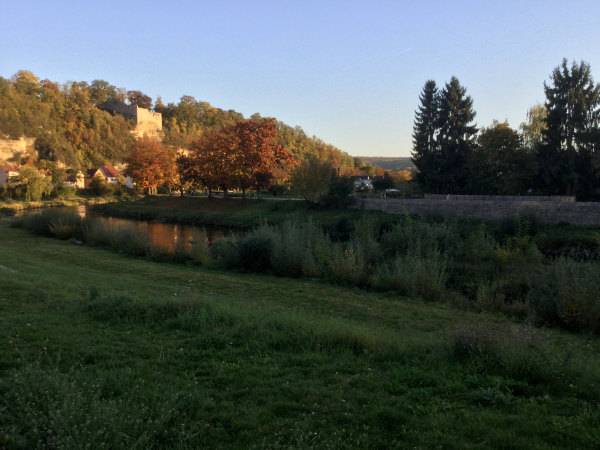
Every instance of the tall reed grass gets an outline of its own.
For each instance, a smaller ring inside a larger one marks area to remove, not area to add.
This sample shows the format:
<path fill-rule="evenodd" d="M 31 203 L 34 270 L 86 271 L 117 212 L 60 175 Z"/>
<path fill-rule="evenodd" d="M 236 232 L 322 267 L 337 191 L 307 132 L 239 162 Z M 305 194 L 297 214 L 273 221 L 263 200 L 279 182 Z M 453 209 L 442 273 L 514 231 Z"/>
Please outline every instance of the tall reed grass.
<path fill-rule="evenodd" d="M 353 223 L 344 225 L 351 231 L 346 240 L 331 239 L 321 228 L 311 222 L 292 217 L 277 225 L 263 223 L 242 237 L 234 236 L 217 240 L 209 247 L 206 243 L 206 231 L 199 231 L 195 234 L 191 248 L 184 242 L 176 242 L 172 251 L 155 245 L 147 234 L 127 228 L 112 229 L 93 219 L 83 219 L 75 213 L 58 210 L 47 210 L 39 214 L 15 219 L 13 224 L 39 234 L 66 239 L 74 238 L 93 246 L 104 246 L 125 254 L 157 261 L 187 263 L 292 277 L 323 278 L 335 283 L 395 292 L 401 295 L 431 300 L 446 298 L 461 298 L 461 304 L 479 310 L 497 311 L 520 319 L 555 325 L 574 330 L 588 330 L 600 334 L 600 303 L 596 294 L 600 291 L 600 264 L 594 259 L 560 257 L 556 259 L 544 258 L 529 233 L 532 228 L 521 220 L 515 220 L 516 226 L 502 228 L 502 242 L 497 241 L 485 224 L 460 229 L 453 221 L 429 222 L 405 215 L 392 225 L 381 223 L 379 216 L 365 215 Z"/>

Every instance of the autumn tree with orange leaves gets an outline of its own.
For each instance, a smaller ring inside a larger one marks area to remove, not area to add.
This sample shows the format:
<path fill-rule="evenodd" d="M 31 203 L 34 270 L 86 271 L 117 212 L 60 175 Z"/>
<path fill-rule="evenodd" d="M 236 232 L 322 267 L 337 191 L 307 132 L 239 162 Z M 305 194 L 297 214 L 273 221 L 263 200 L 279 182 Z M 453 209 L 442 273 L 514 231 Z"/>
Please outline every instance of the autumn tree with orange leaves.
<path fill-rule="evenodd" d="M 190 143 L 190 152 L 189 156 L 178 160 L 183 170 L 185 179 L 193 184 L 207 188 L 209 197 L 211 196 L 214 189 L 221 188 L 227 195 L 227 190 L 233 187 L 236 169 L 233 161 L 235 149 L 235 143 L 231 135 L 224 130 L 220 130 L 208 129 L 200 138 L 195 140 Z"/>
<path fill-rule="evenodd" d="M 262 119 L 260 120 L 246 120 L 220 130 L 208 130 L 201 137 L 190 144 L 190 156 L 180 159 L 180 166 L 186 179 L 202 183 L 209 191 L 209 197 L 214 189 L 222 188 L 226 196 L 228 189 L 241 189 L 245 195 L 246 189 L 255 189 L 258 193 L 275 182 L 283 182 L 289 174 L 288 168 L 294 164 L 294 158 L 277 142 L 279 137 L 274 119 Z"/>
<path fill-rule="evenodd" d="M 234 160 L 237 171 L 237 186 L 245 193 L 246 189 L 254 188 L 259 196 L 261 190 L 265 189 L 275 182 L 283 182 L 288 174 L 295 161 L 293 156 L 286 151 L 278 142 L 279 136 L 275 119 L 268 118 L 260 120 L 248 120 L 238 123 L 230 129 L 236 144 Z"/>
<path fill-rule="evenodd" d="M 131 154 L 127 162 L 128 166 L 126 172 L 141 188 L 151 194 L 156 192 L 158 185 L 172 185 L 176 174 L 176 170 L 174 154 L 166 147 L 158 142 L 153 141 L 146 137 L 135 140 Z"/>

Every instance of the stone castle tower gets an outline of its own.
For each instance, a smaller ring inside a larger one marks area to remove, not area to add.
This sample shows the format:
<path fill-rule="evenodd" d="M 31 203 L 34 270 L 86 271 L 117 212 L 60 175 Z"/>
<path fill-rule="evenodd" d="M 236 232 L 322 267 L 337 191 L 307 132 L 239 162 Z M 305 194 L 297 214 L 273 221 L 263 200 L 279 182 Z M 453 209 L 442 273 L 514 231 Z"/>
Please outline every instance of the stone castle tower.
<path fill-rule="evenodd" d="M 146 137 L 155 140 L 162 141 L 162 117 L 161 113 L 153 112 L 135 105 L 128 105 L 123 102 L 116 100 L 111 100 L 102 104 L 101 108 L 114 114 L 119 114 L 130 120 L 133 120 L 136 125 L 132 132 L 137 138 Z"/>

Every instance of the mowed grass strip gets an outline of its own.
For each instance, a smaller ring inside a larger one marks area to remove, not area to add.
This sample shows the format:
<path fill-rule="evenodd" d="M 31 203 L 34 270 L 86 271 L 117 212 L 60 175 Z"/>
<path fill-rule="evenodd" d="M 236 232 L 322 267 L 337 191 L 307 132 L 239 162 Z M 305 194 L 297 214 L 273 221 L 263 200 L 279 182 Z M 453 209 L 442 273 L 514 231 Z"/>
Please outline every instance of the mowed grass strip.
<path fill-rule="evenodd" d="M 135 448 L 322 448 L 375 447 L 594 448 L 600 446 L 600 340 L 596 337 L 528 327 L 494 316 L 463 312 L 446 306 L 329 285 L 315 281 L 223 272 L 179 265 L 153 263 L 63 241 L 40 237 L 0 224 L 0 448 L 60 447 Z"/>

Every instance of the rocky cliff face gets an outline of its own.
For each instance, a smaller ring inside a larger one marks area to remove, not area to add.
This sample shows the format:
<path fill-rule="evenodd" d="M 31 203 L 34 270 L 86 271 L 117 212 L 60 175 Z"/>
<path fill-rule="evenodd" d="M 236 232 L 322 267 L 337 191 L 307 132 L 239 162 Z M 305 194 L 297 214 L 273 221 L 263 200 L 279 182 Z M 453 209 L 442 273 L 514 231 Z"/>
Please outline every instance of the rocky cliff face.
<path fill-rule="evenodd" d="M 0 138 L 0 162 L 11 163 L 20 163 L 21 160 L 26 157 L 30 157 L 37 158 L 37 154 L 34 148 L 35 138 L 30 138 L 22 137 L 19 139 L 6 139 Z"/>

